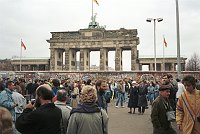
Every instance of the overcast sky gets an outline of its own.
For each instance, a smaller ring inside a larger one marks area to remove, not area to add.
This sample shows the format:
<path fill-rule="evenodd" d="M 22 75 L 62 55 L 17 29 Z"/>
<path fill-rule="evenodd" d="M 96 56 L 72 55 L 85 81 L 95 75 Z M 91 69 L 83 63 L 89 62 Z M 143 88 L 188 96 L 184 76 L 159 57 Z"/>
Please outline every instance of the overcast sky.
<path fill-rule="evenodd" d="M 91 17 L 91 0 L 0 0 L 0 59 L 9 58 L 20 55 L 20 40 L 22 39 L 28 50 L 23 51 L 23 57 L 50 57 L 49 44 L 45 41 L 51 37 L 50 32 L 71 31 L 77 31 L 80 29 L 87 28 Z M 146 22 L 146 18 L 163 18 L 163 22 L 156 23 L 156 29 L 157 55 L 162 57 L 163 51 L 163 34 L 165 36 L 168 46 L 165 50 L 165 56 L 177 56 L 176 37 L 176 21 L 175 0 L 98 0 L 100 6 L 94 5 L 94 13 L 97 13 L 97 17 L 96 21 L 100 23 L 101 26 L 106 25 L 106 30 L 116 30 L 121 28 L 132 29 L 137 29 L 140 40 L 140 44 L 138 46 L 140 56 L 154 56 L 153 37 L 153 23 Z M 189 59 L 194 52 L 199 53 L 200 51 L 198 47 L 200 44 L 200 0 L 179 0 L 180 29 L 181 49 L 181 55 Z M 123 52 L 123 68 L 126 70 L 130 70 L 130 52 Z M 92 52 L 91 55 L 91 64 L 99 65 L 99 60 L 95 60 L 100 57 L 96 55 L 100 54 Z M 114 67 L 114 52 L 109 52 L 109 66 Z"/>

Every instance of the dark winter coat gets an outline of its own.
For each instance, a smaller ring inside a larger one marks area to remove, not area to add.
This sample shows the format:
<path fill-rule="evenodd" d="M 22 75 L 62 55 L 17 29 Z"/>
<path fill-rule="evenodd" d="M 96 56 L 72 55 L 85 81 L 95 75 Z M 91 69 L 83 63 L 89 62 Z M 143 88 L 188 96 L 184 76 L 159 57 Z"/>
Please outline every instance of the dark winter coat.
<path fill-rule="evenodd" d="M 130 90 L 129 94 L 130 94 L 128 105 L 129 108 L 134 108 L 138 107 L 138 87 L 131 87 Z"/>
<path fill-rule="evenodd" d="M 62 117 L 61 110 L 54 105 L 53 103 L 48 103 L 50 104 L 45 104 L 33 111 L 32 110 L 28 108 L 24 110 L 22 114 L 18 118 L 16 121 L 16 128 L 20 133 L 25 134 L 61 134 L 61 130 L 60 123 Z"/>
<path fill-rule="evenodd" d="M 147 93 L 148 91 L 146 86 L 145 85 L 141 85 L 140 87 L 139 85 L 138 96 L 138 106 L 141 107 L 146 107 L 148 105 L 147 102 Z"/>
<path fill-rule="evenodd" d="M 175 133 L 173 129 L 172 130 L 170 122 L 167 119 L 166 113 L 168 110 L 164 107 L 167 107 L 163 104 L 169 104 L 167 105 L 169 108 L 170 104 L 169 101 L 165 101 L 163 97 L 159 96 L 158 96 L 154 102 L 153 101 L 151 115 L 151 120 L 153 125 L 154 133 L 152 134 L 173 134 Z"/>

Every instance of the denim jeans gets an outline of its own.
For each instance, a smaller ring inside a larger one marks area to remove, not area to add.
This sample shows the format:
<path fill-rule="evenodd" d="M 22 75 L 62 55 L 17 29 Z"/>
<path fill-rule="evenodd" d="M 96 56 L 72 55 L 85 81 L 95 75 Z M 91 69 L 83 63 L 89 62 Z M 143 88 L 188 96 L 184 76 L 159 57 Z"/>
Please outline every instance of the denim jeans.
<path fill-rule="evenodd" d="M 116 105 L 117 107 L 120 100 L 121 106 L 123 106 L 124 98 L 124 94 L 119 92 L 118 93 L 118 99 L 116 103 Z"/>

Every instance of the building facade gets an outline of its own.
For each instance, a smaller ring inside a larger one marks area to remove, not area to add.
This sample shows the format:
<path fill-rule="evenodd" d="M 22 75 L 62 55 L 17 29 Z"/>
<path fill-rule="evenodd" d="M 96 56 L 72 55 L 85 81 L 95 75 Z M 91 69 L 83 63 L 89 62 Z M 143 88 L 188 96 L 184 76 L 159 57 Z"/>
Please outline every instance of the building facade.
<path fill-rule="evenodd" d="M 13 58 L 15 59 L 11 59 L 12 70 L 9 71 L 19 71 L 20 69 L 20 63 L 21 65 L 21 71 L 49 71 L 49 65 L 50 59 L 48 58 L 22 58 L 20 62 L 20 58 Z"/>
<path fill-rule="evenodd" d="M 131 70 L 139 70 L 139 68 L 137 46 L 139 43 L 139 37 L 137 37 L 137 29 L 129 29 L 129 30 L 122 28 L 118 30 L 106 30 L 103 28 L 96 28 L 92 29 L 90 28 L 88 29 L 80 29 L 79 31 L 67 32 L 51 32 L 52 36 L 47 42 L 50 43 L 50 71 L 58 71 L 62 70 L 67 71 L 76 71 L 77 67 L 76 62 L 77 64 L 76 54 L 79 50 L 80 54 L 80 71 L 90 71 L 90 51 L 100 51 L 100 71 L 108 71 L 108 51 L 115 51 L 115 71 L 123 71 L 122 64 L 122 50 L 131 50 L 131 60 L 130 62 Z"/>

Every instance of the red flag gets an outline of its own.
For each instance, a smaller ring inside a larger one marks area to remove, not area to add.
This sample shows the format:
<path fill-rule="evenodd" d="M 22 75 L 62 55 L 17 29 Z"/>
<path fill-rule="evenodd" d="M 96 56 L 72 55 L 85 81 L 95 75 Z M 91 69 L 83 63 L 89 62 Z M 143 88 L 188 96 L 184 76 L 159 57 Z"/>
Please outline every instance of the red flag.
<path fill-rule="evenodd" d="M 99 5 L 98 1 L 96 0 L 92 0 L 98 5 Z"/>
<path fill-rule="evenodd" d="M 164 39 L 164 43 L 165 47 L 167 47 L 167 43 L 165 39 L 165 36 Z"/>
<path fill-rule="evenodd" d="M 25 44 L 21 41 L 21 47 L 25 48 L 23 49 L 26 50 L 26 48 Z"/>

